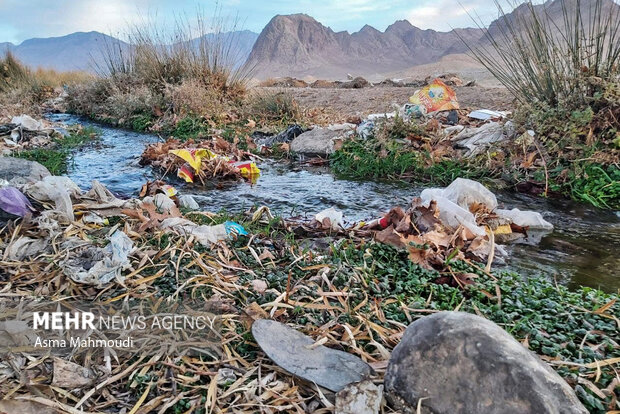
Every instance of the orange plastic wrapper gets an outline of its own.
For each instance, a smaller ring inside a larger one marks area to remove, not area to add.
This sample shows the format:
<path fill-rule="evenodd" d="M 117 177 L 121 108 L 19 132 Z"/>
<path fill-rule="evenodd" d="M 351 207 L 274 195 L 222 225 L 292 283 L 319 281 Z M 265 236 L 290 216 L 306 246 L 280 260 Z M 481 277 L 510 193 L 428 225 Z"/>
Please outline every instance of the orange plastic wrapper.
<path fill-rule="evenodd" d="M 418 91 L 412 96 L 409 99 L 410 103 L 416 105 L 420 105 L 426 108 L 427 113 L 438 111 L 446 111 L 455 109 L 459 109 L 459 105 L 457 101 L 456 94 L 453 89 L 452 89 L 439 79 L 435 79 L 430 84 Z"/>

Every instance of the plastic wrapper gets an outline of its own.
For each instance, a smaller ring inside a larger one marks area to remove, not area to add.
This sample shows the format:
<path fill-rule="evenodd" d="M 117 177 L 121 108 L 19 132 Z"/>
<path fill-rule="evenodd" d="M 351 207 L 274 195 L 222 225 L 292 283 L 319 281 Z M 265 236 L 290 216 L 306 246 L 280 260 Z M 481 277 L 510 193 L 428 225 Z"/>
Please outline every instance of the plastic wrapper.
<path fill-rule="evenodd" d="M 457 99 L 456 94 L 453 89 L 452 89 L 439 79 L 435 79 L 428 85 L 420 90 L 416 91 L 413 96 L 411 96 L 409 100 L 411 104 L 423 106 L 426 110 L 426 113 L 438 111 L 445 111 L 459 109 L 459 105 Z"/>

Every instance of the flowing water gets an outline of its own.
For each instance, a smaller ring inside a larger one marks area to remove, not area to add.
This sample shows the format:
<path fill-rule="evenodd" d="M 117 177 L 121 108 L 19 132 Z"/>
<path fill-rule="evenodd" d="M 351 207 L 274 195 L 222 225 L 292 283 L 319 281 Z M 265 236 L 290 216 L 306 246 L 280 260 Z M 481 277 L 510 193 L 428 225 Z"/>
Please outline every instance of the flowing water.
<path fill-rule="evenodd" d="M 556 227 L 553 232 L 542 236 L 538 243 L 528 242 L 507 246 L 506 268 L 527 276 L 543 275 L 572 287 L 582 285 L 600 288 L 606 291 L 617 291 L 620 287 L 620 212 L 605 211 L 584 204 L 566 200 L 549 200 L 518 194 L 498 193 L 498 200 L 502 207 L 538 211 Z M 258 164 L 262 174 L 255 185 L 244 182 L 227 183 L 219 187 L 202 188 L 186 185 L 177 181 L 173 183 L 181 193 L 193 195 L 203 209 L 211 211 L 221 210 L 240 211 L 255 205 L 267 205 L 275 213 L 285 215 L 313 214 L 332 206 L 342 211 L 347 222 L 375 218 L 396 205 L 406 207 L 412 198 L 420 193 L 422 188 L 399 182 L 355 181 L 335 178 L 327 168 L 306 167 L 280 162 L 266 161 Z M 134 196 L 146 180 L 159 178 L 153 170 L 137 165 L 145 145 L 159 140 L 154 136 L 92 124 L 102 131 L 100 142 L 76 152 L 68 174 L 82 189 L 88 189 L 92 180 L 97 179 L 118 195 Z M 73 124 L 78 122 L 85 125 L 91 123 L 70 115 L 57 114 L 49 116 L 51 120 Z"/>

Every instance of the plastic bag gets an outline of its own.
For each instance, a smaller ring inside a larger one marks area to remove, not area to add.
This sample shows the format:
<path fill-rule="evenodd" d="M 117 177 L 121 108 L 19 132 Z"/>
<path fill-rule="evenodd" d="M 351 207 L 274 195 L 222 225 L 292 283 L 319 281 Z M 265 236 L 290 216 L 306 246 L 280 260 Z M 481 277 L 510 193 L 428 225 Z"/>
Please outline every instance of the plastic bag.
<path fill-rule="evenodd" d="M 36 200 L 44 202 L 47 201 L 53 201 L 55 204 L 55 209 L 63 214 L 67 220 L 74 221 L 73 206 L 71 196 L 77 197 L 81 195 L 81 190 L 72 180 L 67 177 L 61 176 L 47 176 L 41 180 L 26 187 L 26 193 Z"/>
<path fill-rule="evenodd" d="M 497 209 L 496 214 L 501 217 L 509 219 L 516 225 L 532 229 L 553 230 L 554 226 L 550 223 L 543 219 L 542 215 L 540 213 L 532 211 L 522 211 L 514 207 L 512 210 L 502 209 Z"/>
<path fill-rule="evenodd" d="M 444 197 L 452 201 L 464 209 L 468 209 L 472 203 L 478 203 L 483 204 L 491 211 L 497 208 L 498 203 L 495 195 L 480 183 L 471 179 L 457 178 L 447 187 L 443 191 L 443 197 Z"/>
<path fill-rule="evenodd" d="M 436 201 L 439 212 L 439 218 L 443 225 L 456 229 L 461 225 L 466 229 L 476 236 L 482 236 L 486 235 L 485 229 L 477 225 L 473 214 L 446 198 L 441 196 L 437 196 L 432 199 Z"/>
<path fill-rule="evenodd" d="M 121 271 L 129 267 L 130 263 L 128 256 L 133 249 L 133 241 L 123 232 L 118 230 L 108 238 L 110 242 L 105 248 L 101 248 L 94 246 L 89 246 L 85 249 L 75 249 L 72 254 L 61 266 L 65 274 L 76 282 L 97 285 L 108 283 L 114 279 L 123 281 Z"/>
<path fill-rule="evenodd" d="M 456 98 L 456 93 L 449 87 L 439 79 L 435 79 L 428 85 L 422 89 L 417 91 L 409 99 L 410 103 L 414 105 L 420 105 L 426 108 L 426 113 L 438 111 L 444 111 L 456 109 L 459 109 L 459 105 Z"/>
<path fill-rule="evenodd" d="M 174 218 L 169 218 L 162 221 L 160 228 L 173 230 L 178 233 L 192 235 L 204 246 L 208 247 L 215 243 L 228 239 L 228 233 L 225 224 L 221 224 L 213 226 L 203 225 L 198 225 L 186 219 L 176 217 Z"/>
<path fill-rule="evenodd" d="M 244 178 L 249 178 L 256 177 L 260 175 L 260 170 L 254 162 L 244 161 L 242 162 L 234 163 L 233 165 L 240 170 L 241 174 Z"/>
<path fill-rule="evenodd" d="M 8 213 L 16 216 L 23 217 L 27 214 L 32 212 L 34 209 L 28 199 L 15 187 L 5 187 L 0 189 L 0 209 Z"/>
<path fill-rule="evenodd" d="M 199 209 L 199 205 L 191 195 L 183 195 L 177 198 L 180 206 L 187 209 L 192 210 L 197 210 Z"/>
<path fill-rule="evenodd" d="M 332 230 L 337 231 L 344 227 L 343 218 L 343 213 L 337 210 L 332 207 L 326 209 L 315 215 L 315 220 L 323 224 L 325 219 L 329 219 L 330 224 Z"/>

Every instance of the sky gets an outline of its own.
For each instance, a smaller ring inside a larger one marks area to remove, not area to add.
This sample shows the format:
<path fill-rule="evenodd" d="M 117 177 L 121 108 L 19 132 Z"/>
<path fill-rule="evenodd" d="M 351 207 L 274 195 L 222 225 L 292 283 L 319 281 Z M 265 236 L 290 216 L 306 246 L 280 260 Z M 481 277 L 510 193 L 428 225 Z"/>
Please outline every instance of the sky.
<path fill-rule="evenodd" d="M 469 12 L 477 15 L 487 24 L 497 15 L 493 0 L 301 0 L 294 1 L 276 0 L 265 1 L 253 0 L 68 0 L 0 0 L 0 42 L 8 41 L 17 44 L 29 38 L 61 36 L 78 31 L 97 31 L 121 37 L 130 25 L 141 24 L 148 20 L 170 26 L 178 16 L 195 16 L 198 9 L 206 16 L 211 16 L 216 8 L 220 10 L 218 14 L 231 21 L 238 18 L 240 28 L 260 32 L 275 14 L 306 13 L 336 31 L 346 30 L 350 32 L 359 31 L 366 23 L 382 31 L 394 21 L 404 19 L 421 28 L 447 31 L 454 27 L 473 27 Z"/>

